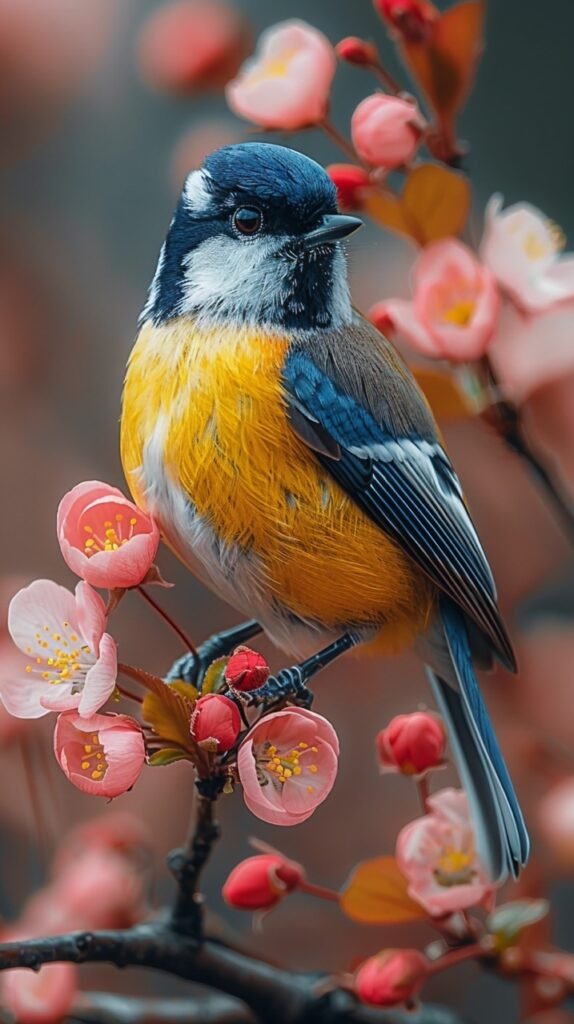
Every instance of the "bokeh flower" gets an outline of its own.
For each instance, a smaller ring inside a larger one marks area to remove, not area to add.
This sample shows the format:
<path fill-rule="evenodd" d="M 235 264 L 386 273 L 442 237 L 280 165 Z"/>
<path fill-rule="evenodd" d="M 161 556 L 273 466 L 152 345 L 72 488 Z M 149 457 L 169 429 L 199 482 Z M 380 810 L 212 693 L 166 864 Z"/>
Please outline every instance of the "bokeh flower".
<path fill-rule="evenodd" d="M 108 798 L 116 797 L 132 788 L 140 774 L 145 760 L 145 746 L 142 731 L 138 723 L 128 716 L 112 714 L 104 715 L 95 714 L 86 719 L 72 711 L 58 716 L 54 736 L 54 751 L 61 769 L 72 784 L 85 793 Z"/>
<path fill-rule="evenodd" d="M 154 10 L 143 26 L 138 42 L 138 62 L 143 77 L 155 87 L 178 93 L 187 94 L 203 90 L 221 88 L 236 74 L 247 52 L 249 34 L 245 20 L 237 10 L 220 0 L 176 0 Z"/>
<path fill-rule="evenodd" d="M 375 7 L 386 22 L 391 27 L 407 42 L 420 44 L 428 42 L 431 36 L 433 26 L 439 15 L 438 9 L 428 0 L 375 0 Z"/>
<path fill-rule="evenodd" d="M 378 52 L 375 45 L 360 38 L 352 36 L 343 39 L 335 46 L 335 52 L 339 58 L 349 63 L 359 66 L 366 66 L 377 64 L 378 60 Z"/>
<path fill-rule="evenodd" d="M 502 211 L 503 197 L 497 193 L 490 199 L 485 212 L 485 227 L 480 249 L 481 260 L 489 267 L 501 287 L 521 309 L 531 313 L 547 310 L 561 302 L 574 299 L 574 254 L 559 255 L 564 243 L 562 232 L 539 210 L 527 203 L 517 203 Z"/>
<path fill-rule="evenodd" d="M 353 143 L 360 157 L 373 166 L 391 170 L 408 163 L 413 157 L 420 142 L 426 124 L 416 104 L 413 100 L 377 93 L 366 98 L 358 105 L 352 117 L 351 128 Z"/>
<path fill-rule="evenodd" d="M 336 188 L 339 208 L 344 211 L 360 210 L 367 191 L 371 185 L 369 174 L 365 169 L 357 165 L 349 164 L 333 164 L 327 167 L 327 171 Z"/>
<path fill-rule="evenodd" d="M 394 717 L 387 727 L 378 733 L 376 743 L 379 760 L 383 770 L 399 772 L 406 775 L 420 775 L 432 769 L 443 766 L 447 738 L 444 726 L 440 718 L 431 712 L 422 711 L 409 714 L 403 714 Z"/>
<path fill-rule="evenodd" d="M 153 519 L 125 497 L 120 490 L 100 481 L 87 481 L 77 485 L 62 498 L 57 512 L 57 534 L 63 557 L 71 570 L 93 586 L 111 590 L 136 586 L 144 580 L 155 558 L 159 543 L 159 530 Z"/>
<path fill-rule="evenodd" d="M 440 916 L 490 902 L 494 888 L 478 858 L 466 795 L 462 791 L 448 788 L 429 798 L 430 813 L 406 825 L 399 834 L 396 849 L 397 864 L 408 881 L 408 895 L 421 904 L 431 916 Z"/>
<path fill-rule="evenodd" d="M 265 684 L 269 676 L 270 671 L 268 663 L 262 655 L 246 646 L 241 645 L 237 647 L 229 659 L 225 668 L 225 679 L 227 683 L 233 690 L 242 691 L 248 691 L 256 689 Z"/>
<path fill-rule="evenodd" d="M 304 877 L 304 871 L 301 865 L 278 854 L 264 853 L 245 859 L 233 868 L 222 889 L 223 898 L 228 904 L 236 909 L 252 911 L 271 909 L 287 894 L 295 889 Z"/>
<path fill-rule="evenodd" d="M 208 693 L 198 699 L 191 718 L 190 729 L 193 739 L 200 745 L 219 753 L 224 753 L 233 747 L 240 733 L 242 724 L 240 713 L 236 704 L 230 699 L 222 694 Z"/>
<path fill-rule="evenodd" d="M 543 796 L 539 804 L 537 813 L 538 825 L 546 844 L 559 864 L 571 870 L 574 866 L 574 776 L 568 776 L 557 783 Z"/>
<path fill-rule="evenodd" d="M 377 1006 L 394 1006 L 411 1000 L 415 998 L 429 973 L 429 963 L 423 954 L 414 949 L 386 949 L 365 961 L 356 973 L 354 984 L 356 994 L 363 1004 Z"/>
<path fill-rule="evenodd" d="M 543 386 L 563 380 L 574 371 L 574 347 L 572 340 L 574 317 L 574 301 L 559 304 L 544 312 L 533 314 L 526 313 L 509 302 L 504 303 L 500 315 L 497 329 L 489 349 L 489 355 L 503 393 L 513 401 L 522 402 Z"/>
<path fill-rule="evenodd" d="M 236 114 L 266 129 L 293 131 L 321 122 L 327 114 L 331 86 L 336 68 L 336 59 L 333 47 L 322 33 L 304 21 L 294 19 L 274 25 L 262 34 L 255 56 L 246 62 L 236 79 L 228 84 L 226 91 L 228 104 Z"/>
<path fill-rule="evenodd" d="M 57 1024 L 68 1015 L 73 1003 L 77 988 L 77 967 L 68 963 L 45 964 L 38 972 L 25 969 L 15 969 L 4 973 L 1 982 L 2 1003 L 13 1015 L 18 1024 Z"/>
<path fill-rule="evenodd" d="M 9 631 L 16 645 L 29 659 L 21 675 L 8 679 L 0 677 L 0 698 L 10 713 L 20 718 L 38 718 L 52 711 L 65 711 L 77 708 L 81 716 L 90 716 L 104 704 L 114 691 L 117 673 L 117 649 L 114 639 L 105 632 L 106 618 L 104 601 L 85 581 L 78 584 L 74 594 L 51 580 L 37 580 L 16 594 L 10 604 L 8 621 Z"/>
<path fill-rule="evenodd" d="M 263 717 L 256 723 L 240 746 L 238 753 L 238 770 L 247 807 L 260 819 L 275 825 L 294 825 L 306 820 L 328 795 L 334 784 L 337 772 L 339 746 L 336 733 L 328 721 L 316 713 L 299 708 L 289 708 Z"/>
<path fill-rule="evenodd" d="M 388 330 L 390 325 L 416 351 L 427 357 L 448 359 L 454 362 L 464 362 L 477 359 L 486 352 L 496 329 L 500 302 L 494 278 L 490 270 L 479 262 L 467 246 L 452 237 L 428 245 L 419 256 L 413 268 L 414 284 L 414 297 L 412 302 L 396 299 L 389 299 L 375 305 L 368 314 L 374 323 Z"/>

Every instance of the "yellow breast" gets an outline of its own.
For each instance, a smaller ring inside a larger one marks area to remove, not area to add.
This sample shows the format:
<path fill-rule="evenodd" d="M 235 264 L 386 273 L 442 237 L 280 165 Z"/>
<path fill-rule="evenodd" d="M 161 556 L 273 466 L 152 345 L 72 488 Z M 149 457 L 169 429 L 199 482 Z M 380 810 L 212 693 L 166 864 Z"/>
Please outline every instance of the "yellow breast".
<path fill-rule="evenodd" d="M 285 338 L 234 329 L 200 330 L 183 317 L 161 328 L 144 325 L 131 355 L 125 384 L 121 439 L 123 468 L 136 501 L 145 506 L 147 482 L 141 478 L 146 447 L 155 437 L 164 472 L 224 544 L 233 545 L 254 554 L 262 567 L 270 595 L 288 611 L 331 628 L 360 623 L 385 623 L 394 628 L 386 630 L 391 646 L 408 641 L 425 626 L 432 604 L 432 588 L 392 540 L 374 525 L 328 475 L 288 425 L 280 375 L 287 346 Z"/>

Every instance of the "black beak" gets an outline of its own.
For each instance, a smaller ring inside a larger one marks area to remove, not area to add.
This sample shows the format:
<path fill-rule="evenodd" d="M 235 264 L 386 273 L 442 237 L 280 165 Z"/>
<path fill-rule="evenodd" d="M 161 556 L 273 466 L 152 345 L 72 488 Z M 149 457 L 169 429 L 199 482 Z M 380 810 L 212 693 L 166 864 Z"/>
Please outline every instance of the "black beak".
<path fill-rule="evenodd" d="M 315 229 L 304 236 L 304 248 L 309 249 L 322 244 L 336 241 L 346 237 L 363 226 L 363 222 L 358 218 L 345 215 L 336 214 L 323 216 L 320 226 Z"/>

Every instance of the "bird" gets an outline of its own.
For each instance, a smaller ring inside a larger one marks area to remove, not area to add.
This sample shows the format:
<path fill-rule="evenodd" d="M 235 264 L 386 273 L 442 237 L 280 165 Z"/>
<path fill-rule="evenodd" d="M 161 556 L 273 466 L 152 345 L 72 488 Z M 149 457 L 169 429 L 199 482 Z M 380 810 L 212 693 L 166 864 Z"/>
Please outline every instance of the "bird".
<path fill-rule="evenodd" d="M 296 664 L 273 677 L 275 692 L 308 694 L 307 683 L 316 672 L 348 650 L 363 647 L 383 656 L 413 646 L 423 659 L 470 806 L 480 855 L 493 880 L 516 877 L 528 858 L 530 838 L 477 681 L 475 666 L 489 668 L 495 658 L 511 671 L 517 670 L 513 650 L 499 611 L 494 580 L 461 489 L 428 404 L 402 357 L 382 334 L 353 307 L 349 290 L 345 241 L 361 224 L 360 219 L 338 211 L 336 189 L 325 170 L 307 155 L 269 143 L 248 142 L 221 148 L 187 176 L 153 276 L 126 371 L 121 414 L 121 458 L 133 499 L 157 520 L 165 542 L 191 571 L 223 600 L 250 617 L 246 624 L 222 634 L 210 650 L 224 651 L 262 630 Z"/>

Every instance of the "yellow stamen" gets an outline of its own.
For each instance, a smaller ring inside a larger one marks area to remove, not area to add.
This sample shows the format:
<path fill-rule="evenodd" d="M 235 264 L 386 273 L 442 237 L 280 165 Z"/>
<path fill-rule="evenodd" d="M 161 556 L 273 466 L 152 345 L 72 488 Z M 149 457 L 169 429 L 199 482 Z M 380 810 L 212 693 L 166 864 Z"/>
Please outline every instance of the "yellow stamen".
<path fill-rule="evenodd" d="M 442 317 L 443 322 L 465 327 L 471 322 L 475 311 L 475 302 L 471 300 L 461 300 L 443 312 Z"/>

